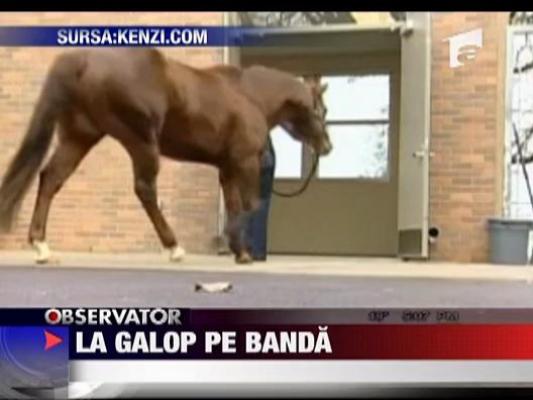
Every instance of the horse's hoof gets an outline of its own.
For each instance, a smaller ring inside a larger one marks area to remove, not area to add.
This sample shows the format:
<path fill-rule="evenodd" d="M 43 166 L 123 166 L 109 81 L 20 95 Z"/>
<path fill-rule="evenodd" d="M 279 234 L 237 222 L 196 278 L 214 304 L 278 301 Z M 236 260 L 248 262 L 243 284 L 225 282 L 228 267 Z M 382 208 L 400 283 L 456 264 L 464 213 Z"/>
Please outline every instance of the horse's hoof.
<path fill-rule="evenodd" d="M 51 256 L 51 252 L 47 243 L 43 241 L 34 241 L 32 244 L 36 251 L 35 262 L 39 264 L 45 264 L 49 262 Z"/>
<path fill-rule="evenodd" d="M 236 256 L 235 260 L 237 264 L 251 264 L 253 263 L 253 259 L 249 253 L 243 253 L 237 256 Z"/>
<path fill-rule="evenodd" d="M 171 262 L 177 262 L 182 261 L 186 253 L 185 249 L 178 245 L 174 247 L 170 250 L 170 254 L 169 258 Z"/>

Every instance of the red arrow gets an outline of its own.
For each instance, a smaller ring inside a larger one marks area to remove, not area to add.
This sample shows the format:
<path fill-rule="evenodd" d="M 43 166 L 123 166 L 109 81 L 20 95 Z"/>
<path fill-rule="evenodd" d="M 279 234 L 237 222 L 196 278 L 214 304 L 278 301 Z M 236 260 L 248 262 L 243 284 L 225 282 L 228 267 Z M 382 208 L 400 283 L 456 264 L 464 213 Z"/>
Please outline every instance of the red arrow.
<path fill-rule="evenodd" d="M 62 338 L 56 335 L 45 330 L 44 332 L 45 336 L 45 351 L 55 347 L 63 342 Z"/>

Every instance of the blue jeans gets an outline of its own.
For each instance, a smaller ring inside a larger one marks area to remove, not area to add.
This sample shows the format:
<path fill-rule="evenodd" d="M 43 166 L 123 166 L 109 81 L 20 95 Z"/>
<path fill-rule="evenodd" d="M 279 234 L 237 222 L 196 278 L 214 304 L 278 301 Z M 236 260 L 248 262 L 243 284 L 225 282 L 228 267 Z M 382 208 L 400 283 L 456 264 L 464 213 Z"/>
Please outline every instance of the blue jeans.
<path fill-rule="evenodd" d="M 275 156 L 272 144 L 269 138 L 262 160 L 260 176 L 260 201 L 258 209 L 251 213 L 248 219 L 246 229 L 246 233 L 248 248 L 253 259 L 258 261 L 262 260 L 266 260 L 267 254 L 267 235 L 268 219 L 274 178 L 275 164 Z"/>

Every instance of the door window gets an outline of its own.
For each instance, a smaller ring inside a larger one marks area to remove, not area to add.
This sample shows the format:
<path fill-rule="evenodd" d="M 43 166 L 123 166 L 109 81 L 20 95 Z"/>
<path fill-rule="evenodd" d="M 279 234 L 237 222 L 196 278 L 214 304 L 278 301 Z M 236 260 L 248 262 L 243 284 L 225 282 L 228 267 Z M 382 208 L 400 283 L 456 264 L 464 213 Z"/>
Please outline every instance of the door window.
<path fill-rule="evenodd" d="M 320 159 L 319 163 L 318 176 L 323 179 L 334 178 L 383 178 L 387 176 L 388 142 L 388 124 L 375 124 L 373 125 L 334 125 L 329 127 L 329 133 L 331 141 L 333 145 L 333 150 L 331 154 Z"/>
<path fill-rule="evenodd" d="M 275 178 L 288 179 L 299 179 L 302 175 L 302 143 L 294 139 L 281 127 L 277 127 L 272 130 L 271 135 L 272 142 L 274 149 L 276 158 L 275 171 Z"/>
<path fill-rule="evenodd" d="M 327 156 L 320 159 L 318 171 L 318 177 L 322 179 L 384 179 L 388 178 L 389 160 L 389 118 L 390 90 L 389 75 L 369 75 L 367 76 L 339 76 L 323 77 L 323 82 L 329 84 L 324 96 L 325 103 L 328 110 L 327 121 L 328 129 L 333 148 L 332 152 Z"/>

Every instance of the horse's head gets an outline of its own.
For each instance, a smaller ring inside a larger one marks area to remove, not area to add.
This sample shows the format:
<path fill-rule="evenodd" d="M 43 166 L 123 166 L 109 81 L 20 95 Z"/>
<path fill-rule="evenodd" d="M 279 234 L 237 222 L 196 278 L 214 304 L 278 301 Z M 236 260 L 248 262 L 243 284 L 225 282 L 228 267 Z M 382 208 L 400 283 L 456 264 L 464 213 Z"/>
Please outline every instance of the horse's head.
<path fill-rule="evenodd" d="M 319 76 L 309 76 L 304 78 L 303 83 L 299 82 L 293 96 L 289 101 L 289 106 L 288 119 L 281 124 L 288 133 L 296 139 L 308 144 L 320 155 L 326 155 L 333 149 L 327 132 L 326 119 L 327 110 L 323 98 L 323 94 L 327 88 L 327 84 L 321 84 Z"/>

